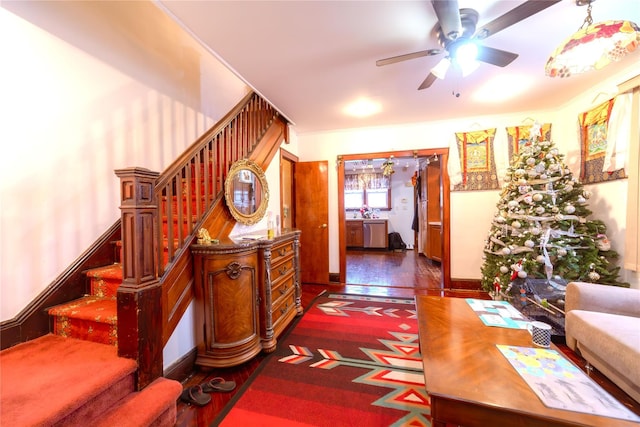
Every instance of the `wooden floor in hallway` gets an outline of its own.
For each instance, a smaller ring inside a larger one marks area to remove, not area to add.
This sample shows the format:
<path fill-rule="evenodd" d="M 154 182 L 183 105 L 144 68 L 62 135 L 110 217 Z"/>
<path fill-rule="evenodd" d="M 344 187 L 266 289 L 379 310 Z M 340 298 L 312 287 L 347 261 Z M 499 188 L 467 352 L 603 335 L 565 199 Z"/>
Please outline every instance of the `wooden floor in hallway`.
<path fill-rule="evenodd" d="M 441 285 L 441 266 L 439 262 L 430 260 L 415 250 L 394 251 L 382 250 L 346 250 L 346 284 L 351 285 L 362 285 L 398 288 L 421 289 L 439 289 Z"/>

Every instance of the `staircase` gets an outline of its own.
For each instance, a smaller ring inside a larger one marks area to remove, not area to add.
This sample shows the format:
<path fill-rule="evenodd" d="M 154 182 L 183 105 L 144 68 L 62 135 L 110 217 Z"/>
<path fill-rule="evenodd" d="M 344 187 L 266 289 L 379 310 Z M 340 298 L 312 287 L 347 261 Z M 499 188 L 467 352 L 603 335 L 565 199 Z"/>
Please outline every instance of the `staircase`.
<path fill-rule="evenodd" d="M 101 344 L 50 334 L 15 346 L 0 352 L 0 361 L 2 380 L 2 399 L 0 407 L 0 418 L 2 425 L 25 426 L 174 426 L 176 418 L 176 401 L 183 390 L 179 382 L 160 377 L 140 392 L 135 392 L 135 374 L 137 367 L 135 361 L 117 356 L 115 346 Z"/>
<path fill-rule="evenodd" d="M 174 425 L 176 412 L 176 401 L 182 389 L 180 383 L 162 378 L 162 350 L 194 295 L 192 259 L 189 248 L 201 226 L 208 229 L 213 238 L 227 237 L 235 223 L 224 203 L 224 184 L 229 167 L 239 159 L 250 158 L 265 170 L 287 135 L 287 123 L 267 102 L 251 92 L 225 117 L 197 141 L 161 175 L 138 167 L 116 171 L 122 190 L 121 241 L 113 242 L 120 249 L 112 264 L 90 269 L 84 272 L 87 282 L 85 295 L 48 309 L 52 333 L 1 351 L 2 389 L 11 391 L 2 393 L 0 419 L 14 425 L 96 425 L 112 426 Z M 45 397 L 55 389 L 55 400 Z M 18 368 L 6 369 L 12 360 Z M 43 411 L 30 411 L 35 406 L 43 407 Z M 35 399 L 33 406 L 24 398 Z M 23 368 L 21 362 L 33 362 Z"/>

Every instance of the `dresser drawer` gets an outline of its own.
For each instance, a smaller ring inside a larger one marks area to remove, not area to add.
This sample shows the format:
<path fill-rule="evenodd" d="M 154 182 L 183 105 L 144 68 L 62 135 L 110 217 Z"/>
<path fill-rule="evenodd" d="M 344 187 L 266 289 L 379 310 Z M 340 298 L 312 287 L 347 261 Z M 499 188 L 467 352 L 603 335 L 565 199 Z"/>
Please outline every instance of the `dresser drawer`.
<path fill-rule="evenodd" d="M 274 326 L 277 324 L 279 319 L 288 317 L 287 314 L 295 311 L 295 295 L 293 287 L 291 287 L 288 292 L 281 298 L 274 302 L 272 310 L 272 318 Z"/>
<path fill-rule="evenodd" d="M 293 258 L 289 258 L 280 263 L 276 264 L 272 264 L 271 275 L 272 289 L 276 286 L 278 281 L 290 276 L 294 271 L 294 262 Z"/>
<path fill-rule="evenodd" d="M 286 297 L 286 295 L 290 293 L 293 288 L 294 290 L 294 278 L 292 274 L 277 283 L 274 283 L 271 294 L 272 296 L 272 306 L 279 304 L 280 300 Z"/>
<path fill-rule="evenodd" d="M 294 246 L 293 241 L 287 241 L 274 245 L 271 252 L 271 261 L 272 265 L 276 265 L 282 260 L 286 258 L 293 258 L 294 252 Z"/>

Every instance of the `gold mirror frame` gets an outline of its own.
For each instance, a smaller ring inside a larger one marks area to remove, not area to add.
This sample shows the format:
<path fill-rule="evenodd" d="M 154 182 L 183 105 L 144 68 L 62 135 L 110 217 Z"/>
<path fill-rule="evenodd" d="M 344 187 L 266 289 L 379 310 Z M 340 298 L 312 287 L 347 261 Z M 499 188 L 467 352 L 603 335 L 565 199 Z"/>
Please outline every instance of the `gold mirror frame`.
<path fill-rule="evenodd" d="M 268 184 L 264 173 L 258 164 L 248 159 L 242 159 L 235 162 L 231 167 L 225 181 L 225 197 L 226 203 L 233 217 L 240 223 L 246 225 L 251 225 L 256 223 L 264 217 L 268 206 L 269 194 Z"/>

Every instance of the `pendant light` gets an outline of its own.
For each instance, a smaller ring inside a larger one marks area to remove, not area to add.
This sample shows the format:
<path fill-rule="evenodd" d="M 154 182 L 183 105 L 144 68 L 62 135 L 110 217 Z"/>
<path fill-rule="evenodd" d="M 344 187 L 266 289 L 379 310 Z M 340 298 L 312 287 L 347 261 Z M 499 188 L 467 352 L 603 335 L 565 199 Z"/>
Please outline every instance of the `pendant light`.
<path fill-rule="evenodd" d="M 568 38 L 552 53 L 545 66 L 546 75 L 552 77 L 568 77 L 572 75 L 602 68 L 614 61 L 618 61 L 628 54 L 635 50 L 640 42 L 640 27 L 631 21 L 621 20 L 610 20 L 594 24 L 591 15 L 592 3 L 596 0 L 575 0 L 578 6 L 587 5 L 587 16 L 579 30 Z"/>

